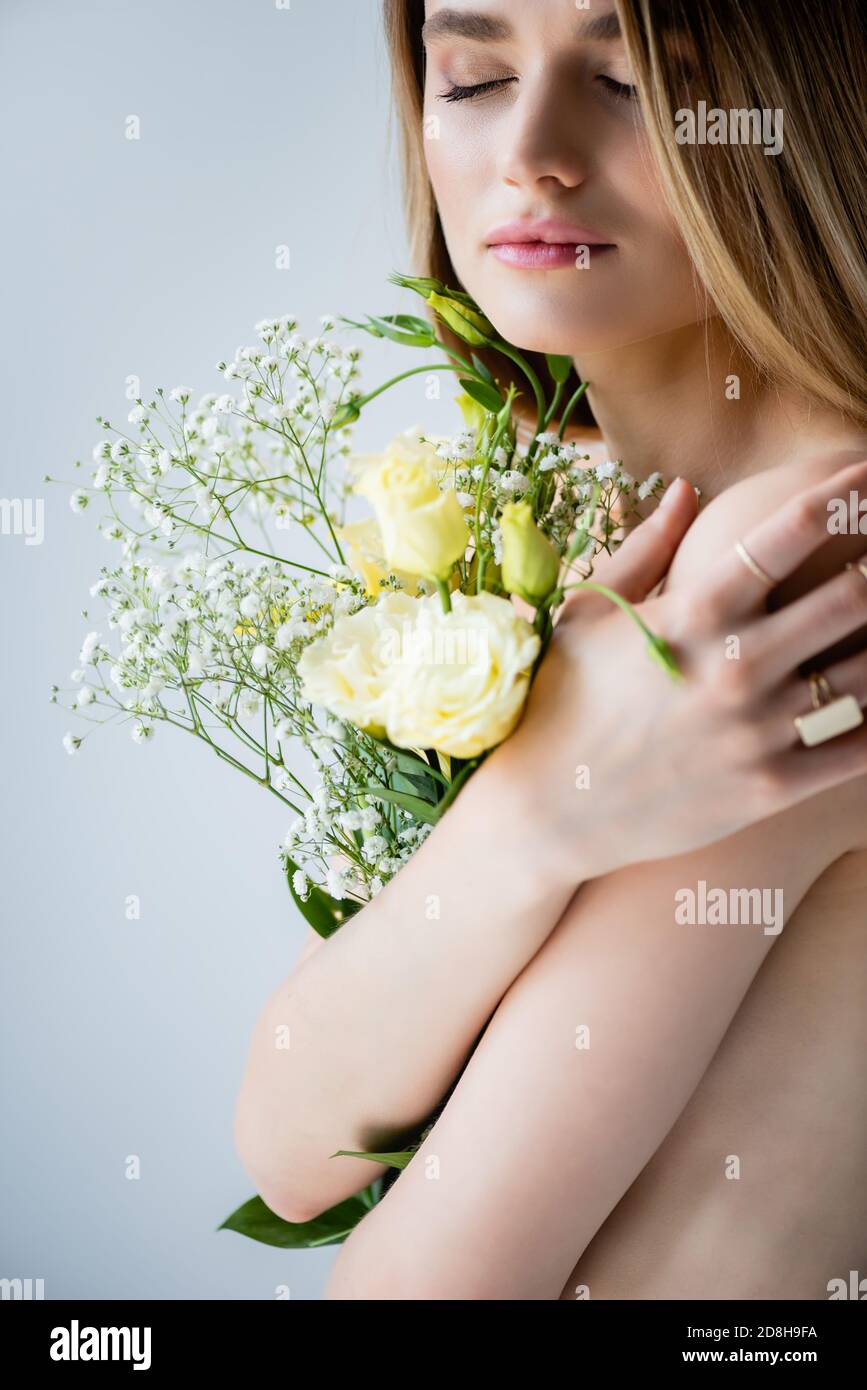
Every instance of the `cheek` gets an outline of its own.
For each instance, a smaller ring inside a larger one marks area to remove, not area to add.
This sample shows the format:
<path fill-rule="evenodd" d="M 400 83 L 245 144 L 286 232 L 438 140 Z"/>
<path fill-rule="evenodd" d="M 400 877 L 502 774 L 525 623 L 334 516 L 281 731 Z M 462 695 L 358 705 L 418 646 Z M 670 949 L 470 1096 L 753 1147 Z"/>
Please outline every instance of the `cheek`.
<path fill-rule="evenodd" d="M 442 115 L 435 111 L 426 114 L 424 128 L 424 151 L 428 174 L 443 222 L 459 224 L 453 229 L 459 232 L 461 217 L 450 218 L 451 210 L 463 209 L 464 221 L 485 187 L 491 146 L 490 134 L 478 123 L 463 121 L 458 130 L 453 113 Z"/>
<path fill-rule="evenodd" d="M 627 217 L 638 230 L 637 242 L 642 243 L 649 237 L 654 244 L 668 244 L 671 251 L 682 245 L 675 218 L 668 205 L 658 171 L 654 163 L 646 136 L 642 134 L 621 145 L 618 158 L 612 158 L 608 163 L 606 179 L 616 203 L 627 210 Z"/>

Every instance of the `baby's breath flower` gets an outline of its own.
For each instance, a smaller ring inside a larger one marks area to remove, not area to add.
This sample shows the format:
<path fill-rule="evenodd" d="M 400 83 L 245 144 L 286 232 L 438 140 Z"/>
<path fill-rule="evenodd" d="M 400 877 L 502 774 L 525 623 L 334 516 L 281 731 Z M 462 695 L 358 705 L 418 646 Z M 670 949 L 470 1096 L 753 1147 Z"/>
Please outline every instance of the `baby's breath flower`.
<path fill-rule="evenodd" d="M 646 499 L 654 490 L 661 481 L 662 475 L 658 472 L 653 472 L 639 485 L 637 494 L 640 500 Z"/>
<path fill-rule="evenodd" d="M 597 480 L 601 482 L 614 478 L 618 469 L 618 463 L 614 461 L 607 461 L 596 466 L 593 471 Z"/>

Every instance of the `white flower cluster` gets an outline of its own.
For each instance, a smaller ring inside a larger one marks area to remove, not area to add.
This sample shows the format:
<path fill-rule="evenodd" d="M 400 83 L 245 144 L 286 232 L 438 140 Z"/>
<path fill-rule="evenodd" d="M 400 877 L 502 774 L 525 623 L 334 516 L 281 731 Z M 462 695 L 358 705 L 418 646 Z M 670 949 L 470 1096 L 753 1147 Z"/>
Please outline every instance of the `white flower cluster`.
<path fill-rule="evenodd" d="M 664 490 L 660 473 L 655 473 L 639 485 L 617 459 L 592 466 L 578 443 L 560 440 L 558 433 L 548 430 L 537 435 L 533 446 L 519 445 L 511 452 L 497 446 L 488 464 L 477 463 L 473 445 L 474 432 L 463 431 L 437 445 L 437 454 L 454 466 L 448 485 L 453 486 L 471 524 L 479 507 L 480 538 L 491 546 L 496 564 L 502 561 L 502 538 L 498 517 L 506 503 L 526 498 L 533 501 L 542 487 L 549 491 L 538 509 L 539 527 L 561 551 L 566 549 L 570 537 L 588 517 L 594 493 L 599 487 L 595 504 L 597 544 L 588 540 L 587 553 L 595 550 L 600 543 L 614 549 L 625 534 L 625 527 L 638 516 L 637 503 Z"/>
<path fill-rule="evenodd" d="M 123 430 L 100 418 L 104 434 L 93 449 L 90 485 L 77 487 L 68 500 L 77 513 L 99 498 L 108 510 L 98 529 L 121 546 L 120 564 L 103 568 L 90 596 L 104 601 L 111 643 L 98 630 L 87 631 L 73 672 L 70 706 L 84 722 L 128 721 L 135 743 L 150 742 L 158 722 L 170 723 L 201 738 L 222 758 L 276 795 L 296 816 L 280 853 L 298 898 L 320 891 L 338 900 L 365 901 L 382 889 L 431 831 L 396 801 L 376 797 L 397 769 L 388 744 L 329 714 L 321 725 L 303 690 L 297 667 L 304 651 L 334 625 L 408 583 L 419 602 L 435 582 L 421 570 L 402 571 L 367 522 L 346 528 L 351 425 L 364 401 L 356 387 L 361 351 L 334 341 L 335 316 L 322 315 L 319 336 L 304 339 L 292 314 L 259 322 L 256 343 L 238 347 L 231 362 L 218 362 L 227 389 L 198 397 L 184 384 L 131 404 Z M 447 439 L 399 439 L 409 475 L 428 451 L 444 463 L 438 487 L 454 491 L 465 518 L 448 516 L 450 533 L 461 532 L 498 564 L 502 557 L 501 515 L 508 504 L 528 500 L 542 532 L 563 552 L 593 505 L 596 522 L 587 550 L 616 544 L 616 534 L 643 500 L 662 487 L 658 474 L 638 485 L 616 460 L 589 468 L 589 456 L 548 430 L 526 445 L 489 418 L 482 432 L 468 428 Z M 288 757 L 297 746 L 316 774 L 316 789 L 310 792 Z M 67 732 L 62 745 L 75 755 L 86 737 Z M 274 533 L 292 529 L 291 560 Z M 466 584 L 468 561 L 464 553 L 456 562 Z M 245 523 L 257 527 L 255 544 L 244 535 Z"/>
<path fill-rule="evenodd" d="M 158 541 L 175 544 L 182 533 L 197 531 L 200 537 L 214 536 L 231 546 L 235 541 L 239 515 L 250 517 L 265 531 L 296 526 L 310 531 L 326 513 L 334 523 L 341 521 L 346 492 L 343 482 L 335 483 L 323 461 L 347 455 L 351 449 L 347 427 L 337 435 L 329 426 L 351 395 L 350 385 L 359 374 L 360 349 L 344 347 L 324 336 L 304 340 L 295 332 L 296 320 L 286 316 L 257 325 L 262 344 L 238 347 L 232 364 L 218 363 L 227 379 L 240 383 L 239 395 L 208 393 L 191 406 L 192 392 L 186 385 L 159 391 L 147 407 L 140 399 L 129 412 L 127 422 L 134 432 L 113 431 L 94 446 L 90 488 L 78 487 L 69 498 L 73 511 L 82 512 L 98 493 L 107 497 L 112 515 L 100 528 L 106 539 L 121 541 L 125 556 L 134 556 L 145 543 Z M 326 315 L 322 327 L 329 332 L 334 320 Z M 118 511 L 118 502 L 125 502 L 131 517 Z M 99 421 L 108 432 L 113 430 L 108 421 Z"/>
<path fill-rule="evenodd" d="M 293 887 L 300 898 L 305 901 L 316 880 L 309 867 L 326 865 L 324 880 L 317 885 L 338 901 L 349 897 L 365 900 L 377 895 L 427 837 L 433 827 L 415 823 L 408 814 L 393 806 L 380 805 L 358 796 L 358 776 L 381 777 L 389 770 L 389 752 L 377 750 L 368 739 L 367 746 L 357 745 L 354 757 L 346 758 L 347 740 L 351 744 L 358 734 L 353 725 L 331 719 L 335 751 L 342 755 L 330 763 L 323 759 L 319 766 L 322 780 L 304 814 L 296 818 L 287 833 L 283 848 L 284 864 L 293 876 Z"/>

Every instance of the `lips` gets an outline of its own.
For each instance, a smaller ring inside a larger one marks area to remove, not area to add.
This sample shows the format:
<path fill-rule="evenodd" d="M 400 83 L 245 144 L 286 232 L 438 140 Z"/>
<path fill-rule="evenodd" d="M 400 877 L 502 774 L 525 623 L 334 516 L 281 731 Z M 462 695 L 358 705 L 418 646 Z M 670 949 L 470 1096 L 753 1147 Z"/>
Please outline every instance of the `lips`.
<path fill-rule="evenodd" d="M 599 246 L 614 245 L 605 236 L 586 228 L 557 219 L 522 219 L 493 228 L 486 236 L 488 246 L 526 244 L 566 245 L 573 247 L 578 245 Z"/>
<path fill-rule="evenodd" d="M 615 245 L 600 234 L 583 227 L 556 219 L 522 219 L 493 229 L 486 237 L 488 247 L 497 259 L 507 264 L 528 269 L 552 269 L 566 267 L 585 267 L 600 255 L 606 255 L 616 249 Z M 579 263 L 578 250 L 587 246 L 588 251 Z"/>

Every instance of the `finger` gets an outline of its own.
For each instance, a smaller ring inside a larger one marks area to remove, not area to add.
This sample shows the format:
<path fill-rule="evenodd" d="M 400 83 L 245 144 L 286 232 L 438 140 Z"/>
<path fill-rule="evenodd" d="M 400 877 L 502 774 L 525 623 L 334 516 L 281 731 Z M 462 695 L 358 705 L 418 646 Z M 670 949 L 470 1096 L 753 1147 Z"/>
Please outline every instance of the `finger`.
<path fill-rule="evenodd" d="M 741 540 L 747 553 L 771 582 L 766 584 L 732 548 L 711 570 L 706 591 L 708 601 L 735 617 L 763 610 L 770 590 L 791 574 L 829 538 L 829 503 L 836 498 L 867 489 L 867 459 L 848 466 L 786 502 L 776 513 L 748 531 Z"/>
<path fill-rule="evenodd" d="M 650 516 L 633 529 L 613 554 L 605 558 L 604 566 L 596 561 L 592 578 L 603 582 L 630 602 L 641 602 L 667 573 L 677 549 L 697 513 L 697 497 L 693 486 L 681 477 L 669 485 L 659 505 Z"/>
<path fill-rule="evenodd" d="M 789 806 L 867 773 L 867 722 L 857 729 L 813 747 L 799 746 L 774 760 L 772 771 L 781 805 Z"/>
<path fill-rule="evenodd" d="M 828 682 L 835 698 L 852 694 L 862 708 L 867 707 L 867 652 L 861 652 L 821 668 L 821 673 Z M 780 726 L 784 730 L 788 745 L 794 746 L 800 742 L 794 719 L 807 713 L 813 708 L 807 679 L 797 678 L 786 684 L 780 703 Z"/>
<path fill-rule="evenodd" d="M 775 681 L 842 639 L 851 635 L 867 624 L 867 558 L 863 557 L 859 563 L 825 581 L 797 600 L 760 620 L 761 634 L 761 674 L 763 680 Z"/>

